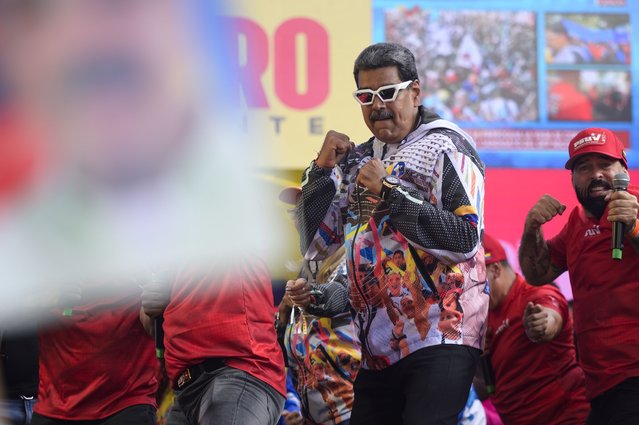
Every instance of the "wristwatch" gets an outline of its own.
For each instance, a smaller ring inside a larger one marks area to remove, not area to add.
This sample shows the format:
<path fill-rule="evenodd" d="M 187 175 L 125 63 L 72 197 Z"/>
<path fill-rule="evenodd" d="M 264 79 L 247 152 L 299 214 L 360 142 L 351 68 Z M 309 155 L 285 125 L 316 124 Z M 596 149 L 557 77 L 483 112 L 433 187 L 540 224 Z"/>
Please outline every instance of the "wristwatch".
<path fill-rule="evenodd" d="M 385 201 L 388 197 L 392 189 L 396 188 L 396 187 L 400 186 L 401 180 L 395 176 L 389 175 L 382 179 L 382 188 L 380 194 L 381 199 Z"/>

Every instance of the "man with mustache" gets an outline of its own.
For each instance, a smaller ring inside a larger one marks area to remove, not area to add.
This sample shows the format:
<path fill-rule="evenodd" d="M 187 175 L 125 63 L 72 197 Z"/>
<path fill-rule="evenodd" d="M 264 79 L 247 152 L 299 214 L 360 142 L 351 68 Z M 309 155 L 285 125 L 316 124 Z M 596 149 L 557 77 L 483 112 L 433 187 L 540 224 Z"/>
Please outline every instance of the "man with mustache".
<path fill-rule="evenodd" d="M 485 328 L 488 300 L 483 264 L 484 258 L 480 243 L 483 230 L 484 165 L 478 155 L 472 138 L 456 125 L 423 108 L 420 99 L 421 87 L 413 54 L 402 45 L 380 43 L 364 48 L 354 63 L 354 75 L 357 89 L 353 94 L 361 109 L 364 121 L 374 137 L 357 147 L 344 133 L 329 131 L 319 154 L 305 172 L 298 209 L 302 250 L 307 260 L 320 260 L 346 243 L 351 303 L 358 307 L 355 320 L 362 344 L 363 365 L 354 384 L 355 398 L 350 425 L 399 424 L 454 424 L 467 399 Z M 439 284 L 448 273 L 460 272 L 459 300 L 454 306 L 459 318 L 459 338 L 453 341 L 445 337 L 438 326 L 442 307 L 428 309 L 429 332 L 422 336 L 415 326 L 405 327 L 393 338 L 398 316 L 370 296 L 357 273 L 358 267 L 368 266 L 377 280 L 383 283 L 382 294 L 389 290 L 384 267 L 397 251 L 406 253 L 406 275 L 413 278 L 406 286 L 417 286 L 426 300 L 437 307 L 444 296 Z M 429 254 L 434 260 L 427 265 L 420 258 Z"/>
<path fill-rule="evenodd" d="M 639 290 L 639 204 L 637 200 L 639 188 L 631 185 L 627 191 L 612 191 L 613 177 L 619 173 L 627 173 L 627 162 L 623 145 L 611 130 L 600 128 L 588 128 L 578 133 L 569 143 L 569 158 L 564 167 L 572 171 L 572 182 L 580 204 L 572 210 L 568 221 L 559 234 L 549 240 L 544 239 L 542 225 L 565 212 L 566 206 L 550 195 L 544 195 L 529 212 L 526 219 L 519 255 L 520 263 L 527 281 L 535 286 L 551 282 L 568 269 L 574 297 L 574 322 L 581 365 L 586 375 L 586 396 L 593 406 L 587 424 L 639 424 Z M 626 246 L 621 261 L 611 259 L 612 222 L 624 223 L 626 232 L 623 241 Z"/>

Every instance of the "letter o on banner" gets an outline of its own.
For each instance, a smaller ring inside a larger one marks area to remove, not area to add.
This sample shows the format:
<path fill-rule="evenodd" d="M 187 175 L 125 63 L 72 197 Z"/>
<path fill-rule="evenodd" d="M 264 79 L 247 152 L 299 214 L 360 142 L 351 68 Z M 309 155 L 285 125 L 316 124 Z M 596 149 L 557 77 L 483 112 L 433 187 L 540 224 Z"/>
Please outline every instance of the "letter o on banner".
<path fill-rule="evenodd" d="M 278 98 L 288 107 L 300 110 L 310 109 L 318 106 L 327 99 L 329 88 L 330 65 L 329 60 L 329 38 L 326 29 L 316 21 L 306 18 L 293 18 L 282 23 L 276 31 L 274 39 L 274 67 L 275 91 Z M 305 53 L 299 51 L 296 40 L 299 35 L 304 36 L 306 43 L 306 77 L 307 85 L 306 91 L 302 93 L 298 92 L 298 79 L 297 60 L 299 55 Z"/>

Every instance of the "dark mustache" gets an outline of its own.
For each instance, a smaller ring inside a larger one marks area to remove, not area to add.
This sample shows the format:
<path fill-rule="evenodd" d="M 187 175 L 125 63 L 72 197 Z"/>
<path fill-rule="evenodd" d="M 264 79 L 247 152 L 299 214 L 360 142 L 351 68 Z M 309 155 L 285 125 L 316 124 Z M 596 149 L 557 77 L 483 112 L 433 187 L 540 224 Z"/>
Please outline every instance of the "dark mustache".
<path fill-rule="evenodd" d="M 597 188 L 601 188 L 605 190 L 610 190 L 613 188 L 612 187 L 609 183 L 604 180 L 593 180 L 589 185 L 587 189 L 588 192 L 593 189 Z"/>
<path fill-rule="evenodd" d="M 393 118 L 393 114 L 391 111 L 384 109 L 380 109 L 382 110 L 377 110 L 372 112 L 370 115 L 370 120 L 373 121 L 384 120 Z"/>

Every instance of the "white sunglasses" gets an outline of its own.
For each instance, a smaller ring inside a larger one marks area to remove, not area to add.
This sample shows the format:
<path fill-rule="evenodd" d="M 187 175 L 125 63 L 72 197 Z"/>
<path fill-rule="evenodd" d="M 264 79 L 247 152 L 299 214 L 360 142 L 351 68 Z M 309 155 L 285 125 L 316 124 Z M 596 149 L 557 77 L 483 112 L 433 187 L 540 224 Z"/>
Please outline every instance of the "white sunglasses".
<path fill-rule="evenodd" d="M 376 90 L 368 89 L 362 89 L 354 91 L 353 93 L 354 99 L 364 107 L 373 103 L 375 95 L 377 95 L 383 103 L 395 101 L 400 91 L 407 88 L 414 80 L 404 81 L 405 82 L 380 87 Z"/>

